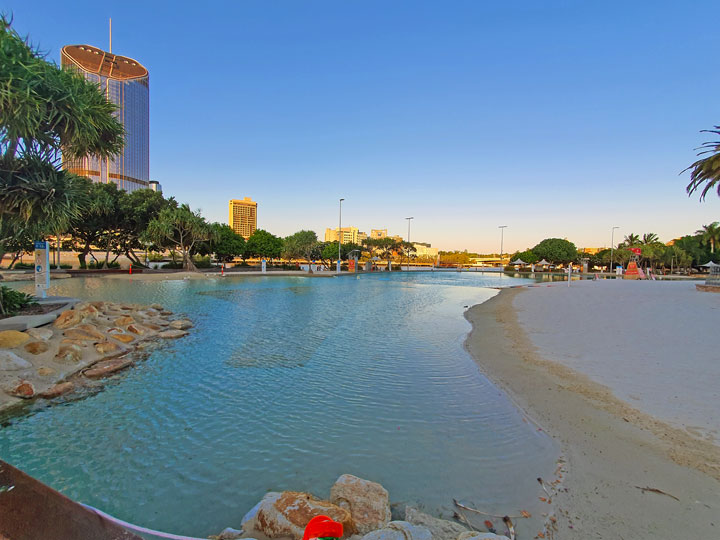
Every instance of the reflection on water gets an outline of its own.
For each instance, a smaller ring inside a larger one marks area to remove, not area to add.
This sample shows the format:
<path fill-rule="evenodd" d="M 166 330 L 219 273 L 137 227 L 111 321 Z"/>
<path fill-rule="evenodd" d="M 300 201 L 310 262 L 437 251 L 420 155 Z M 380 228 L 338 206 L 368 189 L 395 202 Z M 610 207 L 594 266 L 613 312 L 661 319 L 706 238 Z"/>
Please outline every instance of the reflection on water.
<path fill-rule="evenodd" d="M 0 430 L 0 456 L 71 497 L 135 523 L 162 530 L 201 536 L 238 524 L 243 514 L 269 490 L 305 490 L 327 497 L 330 485 L 343 472 L 382 482 L 395 502 L 417 502 L 433 513 L 449 514 L 453 496 L 488 508 L 532 508 L 537 488 L 536 477 L 549 475 L 556 457 L 553 442 L 534 428 L 480 372 L 462 346 L 468 327 L 462 308 L 488 299 L 497 292 L 487 288 L 524 283 L 507 277 L 459 273 L 420 273 L 317 279 L 279 277 L 152 282 L 89 278 L 58 281 L 51 293 L 94 299 L 161 304 L 196 321 L 190 336 L 152 352 L 147 360 L 107 381 L 102 391 L 15 419 Z"/>

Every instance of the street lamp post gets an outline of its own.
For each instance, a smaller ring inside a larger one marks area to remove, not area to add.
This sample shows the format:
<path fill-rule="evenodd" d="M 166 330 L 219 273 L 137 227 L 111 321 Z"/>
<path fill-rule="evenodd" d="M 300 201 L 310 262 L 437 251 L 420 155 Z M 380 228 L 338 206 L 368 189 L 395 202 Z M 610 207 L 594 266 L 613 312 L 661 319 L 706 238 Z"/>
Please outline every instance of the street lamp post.
<path fill-rule="evenodd" d="M 614 230 L 619 228 L 619 226 L 613 226 L 611 232 L 611 256 L 609 272 L 612 273 L 613 269 L 614 248 Z"/>
<path fill-rule="evenodd" d="M 342 203 L 344 200 L 344 198 L 339 198 L 339 217 L 338 240 L 338 249 L 337 272 L 338 276 L 341 272 L 341 254 L 342 232 L 341 227 L 342 219 Z"/>
<path fill-rule="evenodd" d="M 506 226 L 508 225 L 497 226 L 501 229 L 501 242 L 500 257 L 501 267 L 502 265 L 503 245 L 504 235 L 504 228 L 508 227 Z"/>
<path fill-rule="evenodd" d="M 404 218 L 408 221 L 408 232 L 407 241 L 409 245 L 410 243 L 410 223 L 413 218 L 414 220 L 414 217 L 406 217 L 408 218 Z M 407 267 L 407 271 L 410 271 L 409 259 L 410 257 L 409 246 L 408 249 L 407 260 L 408 264 Z"/>

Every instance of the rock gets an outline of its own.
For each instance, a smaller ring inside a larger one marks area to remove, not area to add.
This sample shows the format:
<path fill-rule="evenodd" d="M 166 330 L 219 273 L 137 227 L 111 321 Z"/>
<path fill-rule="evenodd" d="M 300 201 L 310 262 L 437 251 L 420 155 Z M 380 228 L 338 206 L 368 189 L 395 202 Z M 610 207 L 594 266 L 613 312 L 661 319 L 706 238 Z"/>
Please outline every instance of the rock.
<path fill-rule="evenodd" d="M 49 347 L 48 343 L 41 341 L 35 341 L 27 343 L 24 347 L 25 351 L 31 354 L 35 355 L 44 353 L 48 351 Z"/>
<path fill-rule="evenodd" d="M 70 339 L 77 341 L 84 341 L 95 342 L 105 339 L 104 335 L 99 334 L 95 335 L 89 333 L 83 330 L 76 328 L 72 328 L 65 331 L 63 335 Z"/>
<path fill-rule="evenodd" d="M 132 324 L 136 322 L 134 318 L 132 316 L 126 315 L 115 319 L 114 324 L 118 326 L 126 326 L 130 324 Z"/>
<path fill-rule="evenodd" d="M 169 325 L 171 328 L 176 329 L 185 330 L 193 327 L 192 321 L 185 319 L 178 320 L 170 321 Z"/>
<path fill-rule="evenodd" d="M 38 395 L 43 398 L 50 399 L 63 395 L 74 390 L 76 388 L 72 382 L 63 382 L 56 384 L 47 390 Z"/>
<path fill-rule="evenodd" d="M 20 380 L 9 392 L 11 395 L 25 399 L 29 399 L 35 396 L 35 389 L 33 385 L 29 382 L 24 380 Z"/>
<path fill-rule="evenodd" d="M 79 347 L 86 348 L 88 344 L 88 342 L 82 340 L 70 339 L 66 338 L 61 341 L 61 344 L 70 344 L 75 345 Z"/>
<path fill-rule="evenodd" d="M 391 521 L 385 528 L 373 531 L 363 536 L 362 540 L 432 540 L 432 536 L 430 530 L 424 526 L 414 525 L 405 521 Z"/>
<path fill-rule="evenodd" d="M 116 359 L 99 362 L 92 367 L 84 371 L 83 376 L 93 379 L 101 378 L 121 370 L 133 364 L 132 360 L 128 358 L 122 358 L 120 359 Z"/>
<path fill-rule="evenodd" d="M 349 510 L 355 523 L 357 532 L 364 535 L 374 530 L 384 528 L 391 521 L 391 514 L 388 491 L 384 489 L 382 485 L 349 474 L 345 474 L 340 476 L 332 487 L 330 493 L 330 502 L 345 509 Z"/>
<path fill-rule="evenodd" d="M 26 331 L 26 333 L 36 340 L 43 341 L 48 341 L 53 335 L 52 329 L 48 328 L 31 328 Z"/>
<path fill-rule="evenodd" d="M 98 308 L 93 305 L 89 303 L 82 303 L 74 306 L 74 310 L 78 312 L 82 318 L 89 317 L 97 317 L 100 312 L 99 312 Z"/>
<path fill-rule="evenodd" d="M 187 331 L 176 329 L 172 329 L 168 330 L 165 330 L 158 333 L 158 336 L 164 339 L 174 339 L 183 337 L 189 334 Z"/>
<path fill-rule="evenodd" d="M 242 530 L 239 530 L 228 527 L 219 534 L 215 536 L 209 537 L 215 540 L 236 540 L 241 538 L 244 533 Z M 257 540 L 255 539 L 245 538 L 242 540 Z"/>
<path fill-rule="evenodd" d="M 413 507 L 407 506 L 405 512 L 405 521 L 415 525 L 420 525 L 429 529 L 434 540 L 456 540 L 459 534 L 473 531 L 468 531 L 467 527 L 452 521 L 440 519 L 421 512 Z"/>
<path fill-rule="evenodd" d="M 350 512 L 331 503 L 320 500 L 307 493 L 286 491 L 284 492 L 270 492 L 252 509 L 245 516 L 242 521 L 242 527 L 244 531 L 254 530 L 269 538 L 288 537 L 298 540 L 302 538 L 305 526 L 310 519 L 318 515 L 325 515 L 343 524 L 344 536 L 349 536 L 355 532 L 355 528 Z"/>
<path fill-rule="evenodd" d="M 67 329 L 77 325 L 82 322 L 82 314 L 76 311 L 72 310 L 65 310 L 60 314 L 54 322 L 53 326 L 60 329 Z"/>
<path fill-rule="evenodd" d="M 60 345 L 58 352 L 55 356 L 56 359 L 63 361 L 73 362 L 77 362 L 81 360 L 82 356 L 82 350 L 79 346 L 74 344 L 67 343 Z"/>
<path fill-rule="evenodd" d="M 0 351 L 0 371 L 15 371 L 32 368 L 32 364 L 11 351 Z"/>
<path fill-rule="evenodd" d="M 99 340 L 104 340 L 105 338 L 104 334 L 100 332 L 97 326 L 90 324 L 85 324 L 77 325 L 77 329 L 83 331 Z"/>
<path fill-rule="evenodd" d="M 130 324 L 132 325 L 128 325 L 127 329 L 128 331 L 137 335 L 143 335 L 147 333 L 147 330 L 142 326 L 134 324 Z"/>
<path fill-rule="evenodd" d="M 103 341 L 95 344 L 95 348 L 98 353 L 104 355 L 117 352 L 122 351 L 121 347 L 117 344 L 113 342 L 107 341 Z"/>
<path fill-rule="evenodd" d="M 124 333 L 124 330 L 120 328 L 116 327 L 111 327 L 107 329 L 107 332 L 108 334 L 112 334 L 116 333 L 120 334 Z"/>
<path fill-rule="evenodd" d="M 168 310 L 162 310 L 160 313 L 160 315 L 165 316 L 169 316 L 173 315 L 173 312 Z"/>
<path fill-rule="evenodd" d="M 149 307 L 157 311 L 162 312 L 164 309 L 165 308 L 161 305 L 157 303 L 153 303 L 155 304 L 151 304 Z"/>
<path fill-rule="evenodd" d="M 510 540 L 507 536 L 494 534 L 489 532 L 485 533 L 472 531 L 465 531 L 458 536 L 456 540 Z"/>
<path fill-rule="evenodd" d="M 161 330 L 163 327 L 156 324 L 146 322 L 144 325 L 145 327 L 151 329 L 149 330 L 157 331 Z"/>
<path fill-rule="evenodd" d="M 0 348 L 13 348 L 23 344 L 30 339 L 30 335 L 16 330 L 7 330 L 3 331 L 0 331 Z"/>
<path fill-rule="evenodd" d="M 47 376 L 52 375 L 56 372 L 53 369 L 45 366 L 41 366 L 41 367 L 37 369 L 37 374 L 40 376 Z"/>
<path fill-rule="evenodd" d="M 128 343 L 133 342 L 135 338 L 132 335 L 128 334 L 120 334 L 112 333 L 114 334 L 110 334 L 110 337 L 123 343 Z"/>

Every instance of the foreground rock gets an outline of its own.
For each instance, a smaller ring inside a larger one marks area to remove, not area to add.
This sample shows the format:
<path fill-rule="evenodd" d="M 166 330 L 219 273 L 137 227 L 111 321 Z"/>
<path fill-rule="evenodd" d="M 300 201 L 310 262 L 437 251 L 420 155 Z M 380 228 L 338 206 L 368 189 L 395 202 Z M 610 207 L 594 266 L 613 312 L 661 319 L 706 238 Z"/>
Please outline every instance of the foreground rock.
<path fill-rule="evenodd" d="M 432 540 L 432 535 L 430 531 L 427 527 L 412 524 L 405 521 L 391 521 L 386 527 L 371 532 L 362 537 L 362 540 Z"/>
<path fill-rule="evenodd" d="M 349 511 L 354 521 L 357 533 L 363 535 L 371 531 L 385 527 L 391 521 L 391 512 L 388 491 L 378 483 L 370 481 L 348 474 L 341 475 L 330 490 L 330 502 Z"/>
<path fill-rule="evenodd" d="M 186 319 L 170 320 L 163 312 L 162 305 L 158 308 L 131 304 L 118 304 L 110 302 L 85 302 L 63 311 L 52 324 L 22 332 L 14 330 L 0 331 L 0 410 L 26 399 L 38 396 L 50 399 L 74 390 L 78 386 L 83 386 L 82 378 L 96 379 L 106 377 L 133 364 L 132 360 L 123 355 L 144 348 L 153 342 L 184 337 L 193 323 Z M 64 383 L 70 376 L 78 384 Z"/>
<path fill-rule="evenodd" d="M 507 536 L 501 535 L 496 534 L 488 532 L 484 533 L 473 531 L 467 531 L 458 536 L 457 540 L 510 540 Z"/>
<path fill-rule="evenodd" d="M 456 540 L 460 534 L 470 532 L 466 527 L 459 523 L 452 521 L 440 519 L 421 512 L 417 509 L 411 506 L 407 506 L 405 512 L 405 521 L 415 525 L 423 526 L 430 530 L 433 540 Z"/>
<path fill-rule="evenodd" d="M 320 515 L 325 515 L 338 522 L 342 523 L 345 537 L 355 533 L 356 529 L 351 515 L 349 511 L 326 501 L 321 500 L 308 493 L 286 491 L 284 492 L 270 492 L 252 509 L 245 516 L 242 521 L 242 528 L 246 533 L 255 531 L 269 538 L 289 537 L 295 540 L 301 540 L 306 525 L 311 518 Z"/>

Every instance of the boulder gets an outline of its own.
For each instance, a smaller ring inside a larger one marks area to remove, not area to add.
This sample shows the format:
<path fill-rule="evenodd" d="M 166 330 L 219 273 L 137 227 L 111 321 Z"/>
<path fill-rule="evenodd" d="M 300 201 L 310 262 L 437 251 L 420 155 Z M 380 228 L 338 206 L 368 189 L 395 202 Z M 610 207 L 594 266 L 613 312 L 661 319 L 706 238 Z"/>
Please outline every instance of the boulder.
<path fill-rule="evenodd" d="M 81 341 L 96 342 L 100 340 L 104 340 L 106 338 L 100 334 L 94 335 L 89 333 L 84 330 L 82 330 L 78 327 L 66 330 L 63 334 L 66 338 L 77 341 Z"/>
<path fill-rule="evenodd" d="M 228 527 L 222 531 L 222 532 L 215 536 L 209 537 L 213 540 L 236 540 L 241 538 L 244 533 L 242 530 L 239 530 Z M 243 540 L 257 540 L 255 539 L 247 538 L 243 538 Z"/>
<path fill-rule="evenodd" d="M 154 331 L 160 331 L 163 327 L 156 324 L 145 322 L 144 325 L 147 328 Z"/>
<path fill-rule="evenodd" d="M 104 377 L 121 370 L 133 364 L 132 360 L 128 358 L 118 358 L 120 359 L 107 360 L 96 364 L 83 372 L 83 375 L 88 378 L 95 379 Z"/>
<path fill-rule="evenodd" d="M 187 331 L 176 329 L 171 329 L 169 330 L 165 330 L 158 333 L 158 336 L 164 339 L 175 339 L 183 337 L 189 334 Z"/>
<path fill-rule="evenodd" d="M 83 318 L 88 317 L 96 317 L 99 313 L 98 308 L 93 305 L 89 303 L 82 303 L 74 306 L 74 310 L 78 312 Z"/>
<path fill-rule="evenodd" d="M 49 376 L 54 374 L 55 370 L 46 366 L 42 366 L 37 369 L 37 374 L 40 376 Z"/>
<path fill-rule="evenodd" d="M 115 319 L 114 324 L 118 326 L 126 326 L 130 324 L 132 324 L 136 322 L 134 318 L 132 316 L 126 315 Z"/>
<path fill-rule="evenodd" d="M 99 340 L 104 340 L 105 338 L 104 334 L 100 332 L 100 331 L 96 325 L 86 323 L 77 326 L 76 329 L 81 330 L 94 337 Z"/>
<path fill-rule="evenodd" d="M 302 538 L 305 526 L 314 516 L 325 515 L 338 522 L 343 523 L 344 536 L 349 536 L 355 532 L 355 528 L 350 512 L 331 503 L 320 500 L 307 493 L 286 491 L 284 492 L 270 492 L 252 509 L 245 516 L 242 521 L 242 529 L 247 532 L 253 530 L 269 538 L 289 537 L 298 540 Z"/>
<path fill-rule="evenodd" d="M 363 536 L 362 540 L 432 540 L 432 536 L 428 528 L 418 525 L 414 525 L 405 521 L 392 521 L 384 528 L 373 531 Z"/>
<path fill-rule="evenodd" d="M 26 331 L 26 333 L 36 340 L 43 341 L 48 341 L 53 335 L 52 329 L 48 328 L 31 328 Z"/>
<path fill-rule="evenodd" d="M 429 529 L 434 540 L 456 540 L 459 534 L 466 532 L 471 532 L 463 525 L 456 522 L 437 518 L 421 512 L 417 509 L 407 505 L 405 512 L 405 521 L 415 525 L 420 525 Z"/>
<path fill-rule="evenodd" d="M 88 344 L 88 342 L 83 340 L 71 339 L 66 338 L 61 341 L 61 344 L 70 344 L 75 345 L 79 347 L 86 348 Z"/>
<path fill-rule="evenodd" d="M 507 536 L 494 534 L 494 533 L 487 532 L 485 533 L 473 531 L 465 531 L 458 536 L 456 540 L 510 540 Z"/>
<path fill-rule="evenodd" d="M 0 351 L 0 371 L 17 371 L 25 369 L 32 368 L 32 364 L 11 351 Z"/>
<path fill-rule="evenodd" d="M 35 389 L 33 385 L 29 382 L 24 380 L 20 380 L 17 384 L 13 386 L 9 393 L 14 396 L 25 399 L 29 399 L 35 396 Z"/>
<path fill-rule="evenodd" d="M 153 303 L 155 304 L 151 304 L 149 307 L 159 312 L 163 311 L 164 309 L 165 308 L 161 305 L 157 303 Z"/>
<path fill-rule="evenodd" d="M 55 356 L 55 358 L 62 361 L 73 362 L 79 362 L 82 357 L 82 349 L 78 345 L 69 343 L 65 343 L 60 345 L 58 352 Z"/>
<path fill-rule="evenodd" d="M 25 343 L 30 339 L 30 335 L 16 330 L 6 330 L 4 331 L 0 331 L 0 348 L 12 348 L 16 347 Z"/>
<path fill-rule="evenodd" d="M 168 316 L 173 315 L 173 312 L 168 310 L 162 310 L 160 313 L 160 315 L 164 316 Z"/>
<path fill-rule="evenodd" d="M 350 511 L 358 533 L 363 535 L 371 531 L 385 527 L 391 520 L 391 514 L 388 491 L 384 489 L 382 485 L 349 474 L 345 474 L 340 476 L 332 487 L 330 493 L 330 502 Z"/>
<path fill-rule="evenodd" d="M 44 353 L 49 350 L 49 346 L 47 342 L 41 341 L 35 341 L 27 343 L 24 347 L 25 351 L 31 354 L 35 355 Z"/>
<path fill-rule="evenodd" d="M 188 319 L 182 319 L 178 320 L 170 321 L 169 326 L 174 329 L 185 330 L 193 327 L 193 322 Z"/>
<path fill-rule="evenodd" d="M 39 394 L 40 397 L 48 399 L 56 398 L 74 390 L 75 386 L 72 382 L 63 382 L 56 384 L 47 390 Z"/>
<path fill-rule="evenodd" d="M 109 336 L 123 343 L 129 343 L 133 341 L 135 339 L 132 335 L 128 334 L 122 334 L 114 333 Z"/>
<path fill-rule="evenodd" d="M 138 335 L 143 335 L 147 333 L 147 329 L 140 325 L 134 324 L 130 324 L 127 328 L 128 332 Z"/>
<path fill-rule="evenodd" d="M 98 353 L 104 355 L 118 352 L 122 351 L 121 347 L 116 343 L 108 341 L 103 341 L 95 344 L 95 348 Z"/>
<path fill-rule="evenodd" d="M 74 310 L 65 310 L 60 314 L 54 322 L 53 326 L 60 329 L 67 329 L 77 325 L 82 322 L 82 314 Z"/>

